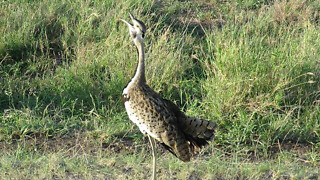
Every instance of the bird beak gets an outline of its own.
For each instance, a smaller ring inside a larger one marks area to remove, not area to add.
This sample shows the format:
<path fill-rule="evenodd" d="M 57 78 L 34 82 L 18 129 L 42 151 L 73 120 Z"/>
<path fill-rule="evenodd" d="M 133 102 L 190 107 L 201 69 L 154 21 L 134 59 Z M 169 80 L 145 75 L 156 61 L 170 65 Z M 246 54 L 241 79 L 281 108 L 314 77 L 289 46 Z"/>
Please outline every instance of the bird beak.
<path fill-rule="evenodd" d="M 133 25 L 126 21 L 127 20 L 121 19 L 120 20 L 125 23 L 130 27 L 128 28 L 133 28 Z M 134 17 L 130 12 L 129 14 L 131 19 L 134 23 L 135 18 Z"/>
<path fill-rule="evenodd" d="M 128 22 L 126 20 L 120 19 L 122 22 L 126 23 L 129 27 L 129 28 L 133 26 Z"/>
<path fill-rule="evenodd" d="M 131 20 L 134 21 L 135 20 L 134 16 L 130 13 L 129 12 Z"/>

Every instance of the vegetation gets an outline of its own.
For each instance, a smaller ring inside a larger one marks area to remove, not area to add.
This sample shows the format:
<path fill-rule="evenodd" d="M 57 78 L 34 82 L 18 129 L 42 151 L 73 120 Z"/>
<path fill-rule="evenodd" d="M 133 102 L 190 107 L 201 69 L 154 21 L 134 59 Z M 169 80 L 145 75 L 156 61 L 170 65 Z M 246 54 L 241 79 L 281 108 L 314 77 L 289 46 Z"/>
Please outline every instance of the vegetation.
<path fill-rule="evenodd" d="M 120 2 L 109 0 L 84 1 L 48 0 L 36 1 L 13 0 L 0 2 L 0 177 L 7 179 L 139 179 L 151 177 L 151 154 L 148 142 L 128 118 L 119 98 L 123 89 L 134 73 L 137 55 L 126 26 L 118 22 L 120 18 L 128 19 L 129 11 L 145 22 L 148 28 L 146 37 L 147 71 L 148 84 L 163 96 L 175 102 L 189 115 L 205 118 L 218 124 L 215 141 L 202 151 L 189 163 L 183 163 L 165 151 L 158 154 L 159 164 L 158 174 L 160 179 L 314 179 L 320 178 L 320 13 L 320 1 L 305 0 L 277 1 L 261 0 L 239 1 L 200 0 L 180 1 L 138 1 L 129 0 Z"/>

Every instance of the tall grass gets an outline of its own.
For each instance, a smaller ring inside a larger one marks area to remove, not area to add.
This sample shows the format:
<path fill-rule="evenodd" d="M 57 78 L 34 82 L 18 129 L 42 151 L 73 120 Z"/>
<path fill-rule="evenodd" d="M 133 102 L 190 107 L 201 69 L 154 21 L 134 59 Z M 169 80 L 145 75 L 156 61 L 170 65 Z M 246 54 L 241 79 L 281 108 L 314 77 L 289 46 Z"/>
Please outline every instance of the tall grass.
<path fill-rule="evenodd" d="M 205 118 L 218 124 L 217 134 L 213 145 L 228 151 L 246 154 L 253 153 L 259 157 L 271 157 L 275 146 L 293 143 L 314 147 L 319 152 L 320 138 L 320 43 L 319 14 L 320 4 L 316 1 L 214 1 L 126 1 L 120 2 L 110 1 L 44 1 L 2 1 L 0 5 L 0 141 L 8 143 L 27 140 L 34 137 L 49 139 L 73 137 L 78 133 L 83 133 L 94 141 L 114 142 L 128 132 L 138 132 L 129 121 L 121 105 L 120 96 L 123 89 L 134 73 L 137 56 L 135 48 L 128 35 L 127 27 L 117 21 L 121 18 L 128 18 L 129 11 L 145 22 L 148 28 L 146 38 L 146 62 L 147 80 L 151 87 L 167 98 L 175 102 L 189 115 Z M 129 133 L 138 143 L 142 136 Z"/>

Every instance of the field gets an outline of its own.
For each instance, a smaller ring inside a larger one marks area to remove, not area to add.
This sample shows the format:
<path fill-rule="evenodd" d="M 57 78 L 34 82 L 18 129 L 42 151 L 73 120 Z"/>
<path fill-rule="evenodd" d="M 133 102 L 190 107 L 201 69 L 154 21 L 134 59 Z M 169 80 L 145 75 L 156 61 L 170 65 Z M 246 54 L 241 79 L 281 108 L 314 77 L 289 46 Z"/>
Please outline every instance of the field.
<path fill-rule="evenodd" d="M 266 0 L 233 1 L 225 0 L 163 0 L 128 0 L 119 2 L 111 0 L 82 1 L 52 0 L 31 1 L 27 0 L 0 1 L 0 179 L 149 179 L 152 172 L 151 148 L 147 138 L 143 136 L 128 118 L 120 99 L 122 91 L 134 73 L 137 62 L 137 54 L 125 24 L 119 22 L 120 17 L 129 21 L 129 11 L 147 24 L 148 29 L 146 36 L 146 72 L 148 84 L 164 97 L 176 103 L 186 114 L 207 119 L 218 124 L 214 141 L 195 156 L 191 162 L 183 163 L 158 145 L 158 179 L 320 179 L 320 0 L 306 0 L 276 1 Z"/>

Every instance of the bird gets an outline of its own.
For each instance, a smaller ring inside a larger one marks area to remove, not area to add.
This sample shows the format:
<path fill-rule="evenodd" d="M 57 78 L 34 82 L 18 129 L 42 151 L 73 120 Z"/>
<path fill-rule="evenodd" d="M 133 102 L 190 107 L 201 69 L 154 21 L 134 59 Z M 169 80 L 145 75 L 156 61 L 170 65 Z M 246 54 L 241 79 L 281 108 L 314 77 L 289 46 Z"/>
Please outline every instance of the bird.
<path fill-rule="evenodd" d="M 198 150 L 206 145 L 213 139 L 217 125 L 213 122 L 203 119 L 188 116 L 174 103 L 162 97 L 151 88 L 146 82 L 145 69 L 145 49 L 144 40 L 147 28 L 144 23 L 136 18 L 130 13 L 130 17 L 132 24 L 123 19 L 119 19 L 129 27 L 129 34 L 137 49 L 138 53 L 138 61 L 136 70 L 133 77 L 124 89 L 122 93 L 122 101 L 130 120 L 137 125 L 139 129 L 144 135 L 148 136 L 151 145 L 153 158 L 153 168 L 152 179 L 156 179 L 156 151 L 155 146 L 156 142 L 160 144 L 176 157 L 184 162 L 188 162 L 191 158 Z"/>

